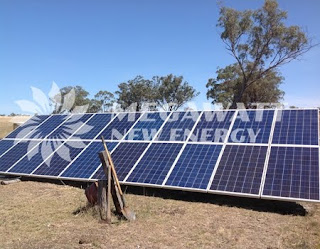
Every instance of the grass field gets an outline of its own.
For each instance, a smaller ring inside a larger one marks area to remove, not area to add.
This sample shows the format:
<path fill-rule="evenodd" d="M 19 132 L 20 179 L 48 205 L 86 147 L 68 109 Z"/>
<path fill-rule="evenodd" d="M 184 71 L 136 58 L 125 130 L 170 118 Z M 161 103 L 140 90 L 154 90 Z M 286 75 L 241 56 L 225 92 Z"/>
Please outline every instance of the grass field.
<path fill-rule="evenodd" d="M 86 208 L 86 198 L 82 189 L 74 187 L 45 183 L 27 181 L 5 186 L 0 186 L 0 248 L 7 248 L 225 248 L 320 248 L 320 209 L 318 204 L 303 204 L 308 213 L 301 206 L 297 204 L 208 195 L 175 194 L 164 197 L 159 194 L 155 197 L 135 194 L 126 194 L 127 200 L 130 206 L 137 213 L 137 220 L 133 222 L 120 221 L 113 215 L 113 225 L 108 225 L 100 221 L 95 208 Z"/>
<path fill-rule="evenodd" d="M 25 116 L 9 117 L 5 116 L 1 116 L 0 119 L 0 139 L 4 138 L 5 136 L 11 132 L 14 128 L 14 122 L 17 121 L 21 122 L 25 121 L 31 117 Z"/>
<path fill-rule="evenodd" d="M 13 123 L 9 121 L 13 118 L 11 117 L 0 117 L 0 139 L 4 137 L 13 130 Z"/>

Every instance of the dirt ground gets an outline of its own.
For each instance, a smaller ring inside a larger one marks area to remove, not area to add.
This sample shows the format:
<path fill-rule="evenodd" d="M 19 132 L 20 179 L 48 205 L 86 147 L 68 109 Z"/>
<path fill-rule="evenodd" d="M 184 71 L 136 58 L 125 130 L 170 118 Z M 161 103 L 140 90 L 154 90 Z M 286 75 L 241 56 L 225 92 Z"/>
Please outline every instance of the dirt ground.
<path fill-rule="evenodd" d="M 28 181 L 4 186 L 0 185 L 0 248 L 225 248 L 320 248 L 320 209 L 318 204 L 303 203 L 303 207 L 294 203 L 269 201 L 178 192 L 151 193 L 156 197 L 130 193 L 126 195 L 127 201 L 137 215 L 137 220 L 132 223 L 117 219 L 116 215 L 112 217 L 113 225 L 108 225 L 98 220 L 99 216 L 95 208 L 87 208 L 83 189 L 76 187 Z"/>

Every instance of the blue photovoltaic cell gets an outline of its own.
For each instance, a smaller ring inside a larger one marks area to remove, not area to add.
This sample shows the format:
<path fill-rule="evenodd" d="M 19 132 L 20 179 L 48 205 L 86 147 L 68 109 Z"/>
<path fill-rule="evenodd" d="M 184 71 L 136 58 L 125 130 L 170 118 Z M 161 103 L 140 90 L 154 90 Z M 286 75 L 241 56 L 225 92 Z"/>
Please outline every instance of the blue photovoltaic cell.
<path fill-rule="evenodd" d="M 210 189 L 215 190 L 239 193 L 253 194 L 258 195 L 261 183 L 261 180 L 265 162 L 267 149 L 267 146 L 254 146 L 232 145 L 227 145 L 222 156 L 221 160 L 219 164 Z"/>
<path fill-rule="evenodd" d="M 192 142 L 224 142 L 226 136 L 231 123 L 232 118 L 235 112 L 233 111 L 205 111 L 201 117 L 200 121 L 198 122 L 196 127 L 189 141 Z"/>
<path fill-rule="evenodd" d="M 153 184 L 161 185 L 163 182 L 166 176 L 177 156 L 182 147 L 182 144 L 174 143 L 155 143 L 150 146 L 146 153 L 127 179 L 127 182 L 133 182 Z"/>
<path fill-rule="evenodd" d="M 91 114 L 74 114 L 65 122 L 51 134 L 48 137 L 48 139 L 67 139 L 78 129 L 93 115 Z"/>
<path fill-rule="evenodd" d="M 100 142 L 92 142 L 79 157 L 75 159 L 70 167 L 67 168 L 65 172 L 62 173 L 61 177 L 80 178 L 90 178 L 90 177 L 95 171 L 99 166 L 101 162 L 99 158 L 98 153 L 104 150 L 104 145 Z M 117 142 L 107 142 L 107 147 L 109 151 L 113 151 L 112 150 L 117 144 Z"/>
<path fill-rule="evenodd" d="M 279 197 L 295 198 L 304 199 L 319 200 L 319 152 L 318 148 L 292 147 L 272 147 L 269 160 L 265 182 L 263 191 L 263 195 Z"/>
<path fill-rule="evenodd" d="M 32 173 L 35 175 L 41 175 L 58 176 L 70 163 L 86 146 L 89 142 L 77 141 L 68 141 L 62 146 L 56 150 L 54 154 L 44 161 L 40 166 L 35 172 Z"/>
<path fill-rule="evenodd" d="M 174 112 L 171 116 L 167 121 L 157 138 L 158 141 L 185 141 L 189 135 L 192 129 L 200 114 L 200 112 Z"/>
<path fill-rule="evenodd" d="M 274 131 L 272 144 L 293 144 L 314 145 L 318 145 L 318 110 L 279 110 L 277 116 L 277 120 Z"/>
<path fill-rule="evenodd" d="M 34 116 L 32 117 L 23 124 L 16 129 L 7 136 L 7 138 L 23 138 L 29 133 L 33 130 L 45 120 L 50 116 L 48 115 L 40 115 L 38 116 Z"/>
<path fill-rule="evenodd" d="M 126 143 L 121 143 L 115 150 L 112 154 L 112 158 L 117 172 L 118 177 L 120 181 L 123 181 L 131 169 L 137 161 L 147 147 L 148 143 L 128 143 L 124 142 Z M 105 175 L 102 168 L 101 167 L 93 177 L 93 179 L 105 179 Z"/>
<path fill-rule="evenodd" d="M 0 140 L 0 156 L 13 146 L 15 142 L 14 140 Z"/>
<path fill-rule="evenodd" d="M 35 145 L 32 149 L 28 151 L 28 154 L 23 157 L 22 158 L 10 171 L 8 172 L 29 174 L 39 166 L 55 149 L 56 148 L 62 144 L 64 142 L 58 141 L 44 141 L 39 143 L 39 142 L 35 143 Z"/>
<path fill-rule="evenodd" d="M 189 112 L 173 112 L 165 124 L 168 112 L 150 112 L 139 118 L 141 113 L 121 113 L 113 120 L 114 114 L 100 114 L 36 116 L 8 135 L 9 138 L 20 138 L 15 140 L 0 140 L 0 174 L 31 174 L 37 176 L 65 177 L 71 179 L 106 179 L 97 153 L 103 150 L 99 135 L 103 134 L 107 142 L 110 151 L 114 149 L 112 156 L 120 181 L 126 179 L 129 183 L 162 185 L 183 146 L 185 140 L 194 126 L 200 112 L 192 111 Z M 243 145 L 227 144 L 221 157 L 219 165 L 215 166 L 223 146 L 209 143 L 213 142 L 224 142 L 235 111 L 204 111 L 195 129 L 168 178 L 164 187 L 176 187 L 200 190 L 206 190 L 213 172 L 216 171 L 209 190 L 242 195 L 259 195 L 268 146 L 261 146 L 268 143 L 274 114 L 274 110 L 240 110 L 232 128 L 228 143 L 238 142 Z M 308 145 L 318 145 L 318 110 L 278 110 L 277 120 L 275 127 L 262 197 L 267 198 L 281 198 L 319 201 L 319 146 L 308 147 Z M 156 140 L 162 141 L 150 144 L 150 135 L 155 135 L 163 124 L 163 127 Z M 71 138 L 78 141 L 39 140 L 45 138 Z M 118 143 L 134 124 L 135 125 L 126 139 L 116 147 Z M 93 142 L 84 142 L 83 139 L 98 139 Z M 18 141 L 23 138 L 38 140 Z M 143 142 L 128 142 L 132 139 Z M 250 140 L 256 134 L 256 140 Z M 196 142 L 210 142 L 205 144 Z M 172 143 L 165 141 L 177 141 Z"/>
<path fill-rule="evenodd" d="M 68 115 L 54 115 L 52 116 L 44 122 L 38 127 L 26 136 L 25 138 L 32 139 L 39 139 L 44 138 L 60 125 L 67 119 L 71 117 Z"/>
<path fill-rule="evenodd" d="M 143 115 L 126 137 L 126 140 L 139 140 L 148 141 L 152 140 L 155 135 L 167 117 L 168 117 L 169 113 L 165 112 L 157 112 L 155 113 L 144 113 Z"/>
<path fill-rule="evenodd" d="M 120 113 L 111 123 L 111 124 L 106 127 L 102 132 L 101 135 L 107 140 L 119 140 L 123 138 L 123 137 L 137 120 L 139 118 L 140 114 L 141 113 Z M 101 138 L 96 138 L 99 139 Z"/>
<path fill-rule="evenodd" d="M 39 143 L 35 141 L 22 141 L 18 143 L 8 151 L 1 156 L 0 159 L 0 171 L 4 172 L 6 171 L 15 163 L 28 152 L 28 149 L 32 148 Z"/>
<path fill-rule="evenodd" d="M 219 156 L 222 146 L 220 145 L 188 144 L 185 148 L 173 170 L 168 179 L 166 185 L 181 187 L 201 189 L 206 189 L 209 183 L 212 174 L 215 167 L 216 162 Z"/>
<path fill-rule="evenodd" d="M 232 129 L 231 133 L 229 137 L 229 142 L 242 143 L 268 143 L 270 135 L 271 128 L 274 115 L 274 110 L 263 110 L 251 111 L 245 110 L 247 111 L 239 111 Z"/>
<path fill-rule="evenodd" d="M 86 124 L 77 131 L 71 138 L 72 139 L 94 139 L 106 126 L 111 120 L 111 118 L 116 114 L 96 114 L 96 115 L 89 120 L 88 120 Z"/>

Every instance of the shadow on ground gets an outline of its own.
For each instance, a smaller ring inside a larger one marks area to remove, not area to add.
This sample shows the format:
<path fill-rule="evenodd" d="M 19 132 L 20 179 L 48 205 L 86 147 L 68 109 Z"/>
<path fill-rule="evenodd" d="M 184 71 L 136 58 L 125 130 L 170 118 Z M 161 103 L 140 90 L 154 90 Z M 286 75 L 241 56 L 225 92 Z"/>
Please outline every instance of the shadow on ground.
<path fill-rule="evenodd" d="M 157 197 L 165 199 L 170 199 L 186 201 L 191 202 L 195 202 L 210 203 L 215 205 L 233 207 L 241 208 L 261 212 L 267 212 L 276 213 L 284 215 L 289 215 L 304 216 L 308 214 L 307 210 L 301 205 L 295 202 L 280 201 L 270 200 L 266 200 L 250 198 L 219 195 L 203 193 L 190 192 L 178 190 L 172 190 L 156 188 L 131 186 L 124 186 L 123 189 L 125 193 L 131 194 L 148 196 Z M 70 185 L 76 187 L 84 189 L 92 183 L 86 182 L 62 181 L 57 180 L 33 178 L 23 178 L 20 180 L 28 180 L 42 182 L 46 182 L 63 185 Z"/>

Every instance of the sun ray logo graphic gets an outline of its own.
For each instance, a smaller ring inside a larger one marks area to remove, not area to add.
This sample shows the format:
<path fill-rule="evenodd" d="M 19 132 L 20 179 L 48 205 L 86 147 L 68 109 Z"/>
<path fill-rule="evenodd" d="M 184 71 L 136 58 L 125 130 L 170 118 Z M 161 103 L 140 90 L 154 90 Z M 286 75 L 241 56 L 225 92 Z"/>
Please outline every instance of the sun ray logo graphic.
<path fill-rule="evenodd" d="M 87 144 L 81 141 L 80 136 L 90 131 L 93 127 L 85 123 L 87 119 L 85 115 L 89 105 L 79 106 L 74 106 L 76 98 L 76 94 L 74 88 L 73 88 L 67 93 L 63 95 L 61 91 L 55 82 L 53 81 L 51 89 L 47 96 L 43 91 L 31 86 L 33 101 L 25 100 L 16 101 L 16 104 L 20 107 L 22 111 L 35 115 L 66 114 L 74 114 L 64 122 L 57 129 L 52 131 L 48 140 L 40 141 L 46 136 L 41 129 L 41 124 L 43 121 L 40 117 L 34 116 L 28 124 L 28 129 L 22 129 L 17 135 L 17 137 L 25 137 L 32 129 L 32 139 L 28 141 L 23 141 L 28 143 L 27 150 L 26 152 L 28 160 L 32 160 L 33 157 L 39 153 L 41 153 L 42 158 L 49 167 L 51 162 L 52 156 L 51 156 L 54 152 L 62 159 L 68 162 L 72 161 L 70 149 L 83 149 Z M 66 143 L 66 141 L 71 135 L 73 139 L 78 139 L 78 143 Z M 15 144 L 22 141 L 16 140 Z"/>

